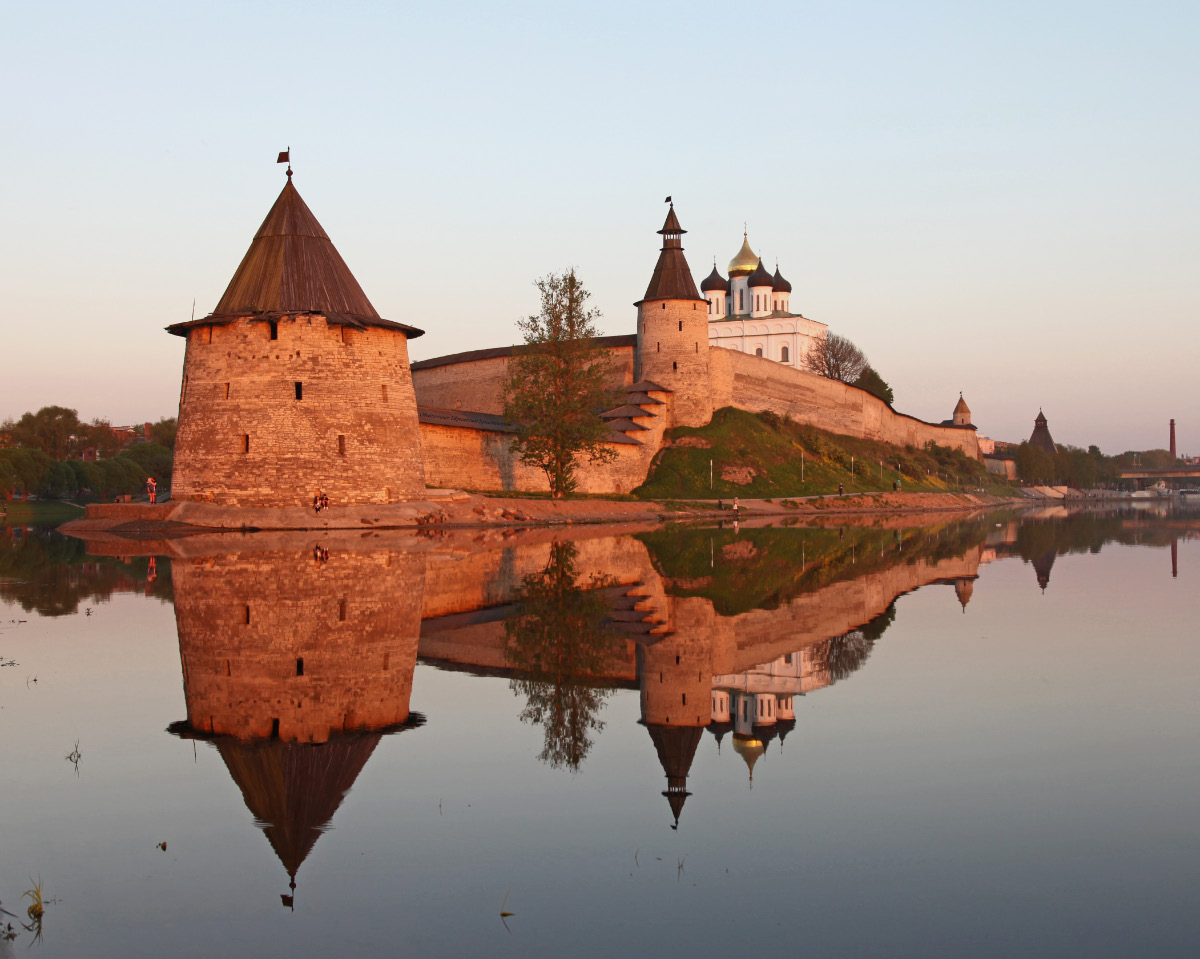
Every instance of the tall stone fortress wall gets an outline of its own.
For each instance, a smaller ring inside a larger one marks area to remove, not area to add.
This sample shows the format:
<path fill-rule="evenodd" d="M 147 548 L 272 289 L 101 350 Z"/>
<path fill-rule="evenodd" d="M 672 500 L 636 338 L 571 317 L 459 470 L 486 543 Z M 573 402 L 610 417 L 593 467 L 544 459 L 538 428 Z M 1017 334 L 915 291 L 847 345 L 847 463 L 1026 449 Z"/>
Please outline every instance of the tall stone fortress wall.
<path fill-rule="evenodd" d="M 176 500 L 201 500 L 229 506 L 290 507 L 310 504 L 318 488 L 329 496 L 332 505 L 380 504 L 418 498 L 424 493 L 425 480 L 406 340 L 422 331 L 380 317 L 292 183 L 289 168 L 288 179 L 211 316 L 167 328 L 186 339 L 172 495 Z"/>
<path fill-rule="evenodd" d="M 786 312 L 791 286 L 777 274 L 771 279 L 760 263 L 752 274 L 747 259 L 725 293 L 725 281 L 715 272 L 705 283 L 707 299 L 698 292 L 683 254 L 681 227 L 672 206 L 662 230 L 663 246 L 645 296 L 637 304 L 637 333 L 632 337 L 601 337 L 596 343 L 611 355 L 613 388 L 656 386 L 655 404 L 642 406 L 643 415 L 630 417 L 642 430 L 627 433 L 636 445 L 614 445 L 616 459 L 610 464 L 582 464 L 578 474 L 580 492 L 626 492 L 643 483 L 666 430 L 674 426 L 704 426 L 715 409 L 729 406 L 755 413 L 768 410 L 832 432 L 901 445 L 922 446 L 931 441 L 980 457 L 975 429 L 969 425 L 932 424 L 898 412 L 865 390 L 800 369 L 803 350 L 789 350 L 786 361 L 750 354 L 717 338 L 710 344 L 710 320 L 715 316 L 727 317 L 732 305 L 744 299 L 742 287 L 748 285 L 756 326 L 786 314 L 790 322 L 822 330 L 825 326 Z M 493 426 L 490 432 L 466 416 L 454 425 L 444 416 L 432 423 L 425 408 L 502 414 L 502 392 L 513 347 L 445 356 L 413 363 L 413 377 L 421 419 L 421 435 L 427 479 L 432 486 L 543 492 L 548 487 L 544 474 L 521 464 L 509 449 L 508 435 Z M 754 256 L 744 244 L 743 259 Z M 780 290 L 773 293 L 768 285 L 773 280 Z"/>
<path fill-rule="evenodd" d="M 503 388 L 514 347 L 459 354 L 409 364 L 408 341 L 423 331 L 381 318 L 292 184 L 290 168 L 287 181 L 211 316 L 167 327 L 186 340 L 172 498 L 236 507 L 283 508 L 309 505 L 318 489 L 336 506 L 382 504 L 420 499 L 428 486 L 489 490 L 544 491 L 549 486 L 542 471 L 523 465 L 509 447 L 513 427 L 502 420 Z M 770 359 L 740 352 L 750 341 L 710 345 L 710 317 L 731 323 L 729 312 L 744 301 L 755 323 L 805 319 L 788 311 L 790 285 L 778 273 L 772 278 L 746 244 L 728 283 L 714 271 L 700 296 L 682 251 L 682 229 L 672 206 L 663 225 L 660 256 L 638 309 L 636 334 L 598 338 L 596 344 L 609 358 L 614 407 L 601 413 L 610 424 L 610 463 L 579 463 L 576 488 L 585 493 L 629 492 L 644 481 L 669 428 L 705 425 L 720 406 L 785 414 L 800 422 L 855 436 L 920 446 L 931 440 L 979 456 L 974 429 L 955 412 L 955 425 L 926 423 L 897 413 L 867 392 L 797 369 L 802 343 L 768 345 Z"/>
<path fill-rule="evenodd" d="M 935 425 L 895 411 L 880 399 L 860 388 L 764 358 L 724 348 L 714 348 L 710 356 L 712 401 L 716 408 L 729 406 L 753 412 L 769 411 L 789 416 L 797 422 L 841 434 L 895 444 L 923 447 L 928 441 L 955 448 L 974 458 L 980 457 L 976 431 L 969 427 Z"/>

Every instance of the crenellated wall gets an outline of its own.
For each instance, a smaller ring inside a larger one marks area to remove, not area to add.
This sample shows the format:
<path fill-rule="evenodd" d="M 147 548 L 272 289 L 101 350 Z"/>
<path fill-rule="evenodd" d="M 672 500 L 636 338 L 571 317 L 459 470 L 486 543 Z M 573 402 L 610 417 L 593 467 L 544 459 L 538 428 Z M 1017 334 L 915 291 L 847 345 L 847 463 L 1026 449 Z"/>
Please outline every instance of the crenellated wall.
<path fill-rule="evenodd" d="M 322 315 L 297 315 L 276 322 L 274 340 L 270 322 L 240 318 L 226 324 L 200 325 L 188 329 L 172 490 L 174 500 L 205 500 L 223 505 L 280 507 L 308 505 L 318 487 L 337 505 L 396 502 L 419 497 L 426 486 L 405 333 L 384 327 L 353 328 L 329 324 Z"/>

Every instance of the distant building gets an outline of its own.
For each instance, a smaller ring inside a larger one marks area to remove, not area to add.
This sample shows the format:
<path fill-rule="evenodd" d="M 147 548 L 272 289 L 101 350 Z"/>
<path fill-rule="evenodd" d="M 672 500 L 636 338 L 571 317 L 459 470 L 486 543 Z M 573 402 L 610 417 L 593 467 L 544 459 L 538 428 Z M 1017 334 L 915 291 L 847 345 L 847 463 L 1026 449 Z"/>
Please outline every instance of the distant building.
<path fill-rule="evenodd" d="M 1051 454 L 1057 454 L 1057 449 L 1048 429 L 1048 421 L 1040 409 L 1035 421 L 1035 427 L 1028 442 L 1032 446 Z"/>
<path fill-rule="evenodd" d="M 766 270 L 760 258 L 751 250 L 745 233 L 742 247 L 728 265 L 728 281 L 718 272 L 715 262 L 711 273 L 700 286 L 708 305 L 708 329 L 709 345 L 767 358 L 800 369 L 806 369 L 806 357 L 823 342 L 827 334 L 827 325 L 790 311 L 791 284 L 781 274 L 777 265 L 774 275 Z"/>

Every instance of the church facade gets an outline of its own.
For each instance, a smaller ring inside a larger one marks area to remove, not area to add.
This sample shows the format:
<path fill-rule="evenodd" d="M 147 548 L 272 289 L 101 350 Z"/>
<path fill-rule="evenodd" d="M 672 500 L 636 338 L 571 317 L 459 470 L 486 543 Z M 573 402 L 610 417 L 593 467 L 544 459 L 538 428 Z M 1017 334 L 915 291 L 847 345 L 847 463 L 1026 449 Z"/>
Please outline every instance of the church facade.
<path fill-rule="evenodd" d="M 766 270 L 761 259 L 752 251 L 745 233 L 742 247 L 728 265 L 728 279 L 721 276 L 714 261 L 713 270 L 700 286 L 708 303 L 709 345 L 773 360 L 798 369 L 807 369 L 807 356 L 821 348 L 827 333 L 827 325 L 790 311 L 792 284 L 781 275 L 778 265 L 773 275 Z"/>

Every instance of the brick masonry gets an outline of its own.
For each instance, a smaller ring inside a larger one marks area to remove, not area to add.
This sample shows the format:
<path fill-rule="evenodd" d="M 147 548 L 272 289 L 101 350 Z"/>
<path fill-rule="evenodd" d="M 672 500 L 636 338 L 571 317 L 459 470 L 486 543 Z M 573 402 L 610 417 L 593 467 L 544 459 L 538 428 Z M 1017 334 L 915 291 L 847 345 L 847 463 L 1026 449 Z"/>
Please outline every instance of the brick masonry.
<path fill-rule="evenodd" d="M 310 553 L 285 550 L 176 559 L 172 564 L 172 581 L 189 724 L 202 733 L 319 744 L 344 731 L 381 728 L 408 720 L 421 617 L 426 557 L 421 554 L 380 550 L 333 550 L 327 561 L 317 562 Z"/>
<path fill-rule="evenodd" d="M 188 330 L 172 493 L 175 500 L 203 500 L 223 505 L 280 507 L 310 504 L 317 488 L 327 493 L 333 504 L 379 504 L 419 498 L 426 487 L 406 338 L 402 331 L 379 327 L 356 329 L 327 323 L 321 315 L 300 315 L 277 322 L 277 340 L 268 321 L 239 318 L 226 325 L 199 326 Z"/>

